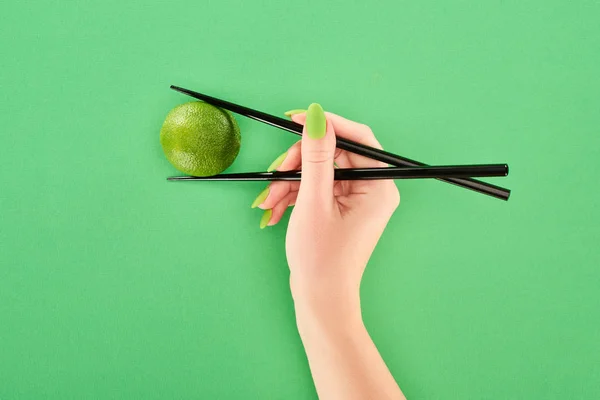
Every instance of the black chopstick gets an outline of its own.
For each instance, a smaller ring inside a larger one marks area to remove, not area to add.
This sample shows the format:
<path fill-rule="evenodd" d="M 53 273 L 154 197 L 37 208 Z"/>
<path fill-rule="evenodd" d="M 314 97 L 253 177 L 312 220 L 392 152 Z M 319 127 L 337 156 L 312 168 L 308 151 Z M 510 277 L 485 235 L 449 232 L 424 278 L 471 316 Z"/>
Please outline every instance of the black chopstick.
<path fill-rule="evenodd" d="M 368 180 L 391 179 L 423 179 L 430 178 L 435 179 L 451 177 L 468 177 L 475 176 L 480 177 L 507 176 L 509 167 L 505 164 L 491 164 L 485 165 L 443 166 L 405 167 L 373 168 L 353 169 L 334 169 L 334 180 Z M 297 181 L 301 179 L 301 170 L 288 171 L 233 173 L 201 177 L 187 176 L 169 177 L 168 180 L 192 181 Z"/>
<path fill-rule="evenodd" d="M 288 120 L 246 107 L 200 93 L 172 85 L 171 84 L 170 88 L 187 95 L 247 117 L 298 135 L 302 134 L 303 126 L 292 121 Z M 354 153 L 392 165 L 400 167 L 409 167 L 428 166 L 426 164 L 391 153 L 342 138 L 336 137 L 337 142 L 336 146 L 341 149 Z M 470 178 L 462 178 L 445 177 L 436 179 L 507 201 L 510 195 L 510 190 L 508 189 Z"/>

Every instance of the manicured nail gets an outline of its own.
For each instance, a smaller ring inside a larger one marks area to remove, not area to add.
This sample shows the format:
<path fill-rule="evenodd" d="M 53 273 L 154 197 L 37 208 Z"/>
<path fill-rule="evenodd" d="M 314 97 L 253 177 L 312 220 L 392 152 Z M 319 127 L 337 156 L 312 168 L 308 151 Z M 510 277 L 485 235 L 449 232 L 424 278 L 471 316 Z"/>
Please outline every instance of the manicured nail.
<path fill-rule="evenodd" d="M 314 103 L 309 106 L 306 115 L 306 120 L 305 125 L 308 136 L 312 139 L 320 139 L 324 137 L 326 133 L 326 118 L 322 107 L 318 103 Z"/>
<path fill-rule="evenodd" d="M 257 207 L 265 201 L 269 194 L 270 188 L 268 185 L 256 198 L 253 203 L 252 202 L 251 208 L 255 208 Z"/>
<path fill-rule="evenodd" d="M 283 162 L 287 156 L 288 152 L 286 151 L 275 159 L 270 165 L 267 170 L 267 172 L 270 172 L 276 170 Z"/>
<path fill-rule="evenodd" d="M 265 210 L 262 217 L 261 216 L 260 225 L 260 229 L 264 229 L 268 224 L 272 216 L 272 209 L 269 209 Z"/>
<path fill-rule="evenodd" d="M 289 117 L 294 116 L 292 115 L 304 113 L 307 111 L 303 109 L 295 109 L 287 111 L 283 114 Z"/>
<path fill-rule="evenodd" d="M 335 169 L 339 169 L 339 167 L 335 161 L 333 164 Z"/>

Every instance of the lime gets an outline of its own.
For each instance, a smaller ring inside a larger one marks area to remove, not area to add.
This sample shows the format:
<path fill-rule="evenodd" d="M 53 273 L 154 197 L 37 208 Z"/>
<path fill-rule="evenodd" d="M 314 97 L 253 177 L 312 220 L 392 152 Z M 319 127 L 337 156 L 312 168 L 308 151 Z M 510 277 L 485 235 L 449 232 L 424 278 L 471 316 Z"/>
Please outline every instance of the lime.
<path fill-rule="evenodd" d="M 234 117 L 226 111 L 204 102 L 194 101 L 177 106 L 168 113 L 160 132 L 160 141 L 167 159 L 177 169 L 189 175 L 196 176 L 207 176 L 221 173 L 231 165 L 239 153 L 241 140 L 240 130 Z"/>

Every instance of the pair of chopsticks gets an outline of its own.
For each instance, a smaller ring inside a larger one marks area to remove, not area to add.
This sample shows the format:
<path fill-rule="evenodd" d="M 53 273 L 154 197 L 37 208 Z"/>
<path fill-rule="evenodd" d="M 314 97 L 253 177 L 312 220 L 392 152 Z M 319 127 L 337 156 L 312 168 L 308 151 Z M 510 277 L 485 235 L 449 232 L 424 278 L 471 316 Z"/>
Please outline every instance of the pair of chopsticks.
<path fill-rule="evenodd" d="M 335 169 L 334 176 L 336 180 L 408 179 L 422 179 L 429 178 L 436 179 L 503 200 L 507 201 L 511 193 L 508 189 L 473 179 L 471 177 L 481 177 L 504 176 L 508 175 L 508 164 L 465 165 L 447 166 L 432 166 L 343 138 L 336 137 L 336 147 L 360 155 L 395 166 L 386 168 L 348 169 Z M 176 86 L 170 85 L 171 89 L 216 106 L 292 133 L 302 136 L 303 126 L 295 122 L 200 93 Z M 200 181 L 210 180 L 227 181 L 256 181 L 301 180 L 301 171 L 276 172 L 259 172 L 224 174 L 204 177 L 170 177 L 169 180 Z"/>

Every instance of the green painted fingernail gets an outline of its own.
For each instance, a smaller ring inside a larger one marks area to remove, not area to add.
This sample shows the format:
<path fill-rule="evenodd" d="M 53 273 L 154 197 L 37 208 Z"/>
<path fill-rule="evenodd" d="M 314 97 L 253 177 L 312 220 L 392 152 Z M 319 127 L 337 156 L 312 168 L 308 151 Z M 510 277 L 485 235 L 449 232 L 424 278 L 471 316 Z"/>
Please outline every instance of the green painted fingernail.
<path fill-rule="evenodd" d="M 288 152 L 286 151 L 275 159 L 270 165 L 267 170 L 267 172 L 270 172 L 276 170 L 283 162 L 287 156 Z"/>
<path fill-rule="evenodd" d="M 272 216 L 272 209 L 269 209 L 265 210 L 262 217 L 261 216 L 260 225 L 260 229 L 264 229 L 268 224 Z"/>
<path fill-rule="evenodd" d="M 312 103 L 309 107 L 306 116 L 306 129 L 308 136 L 312 139 L 320 139 L 324 137 L 326 133 L 326 118 L 322 107 L 317 103 Z"/>
<path fill-rule="evenodd" d="M 287 111 L 283 114 L 289 117 L 293 116 L 292 115 L 304 113 L 307 111 L 303 109 L 294 109 L 292 110 Z"/>
<path fill-rule="evenodd" d="M 251 208 L 255 208 L 257 207 L 265 201 L 269 194 L 270 188 L 268 185 L 256 198 L 253 203 L 252 202 Z"/>

